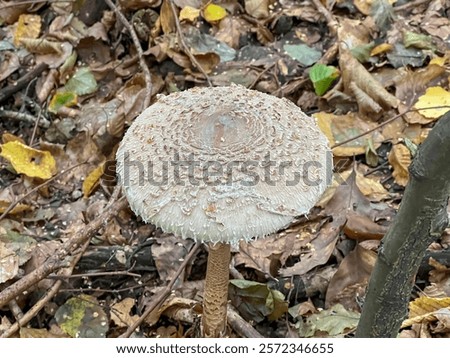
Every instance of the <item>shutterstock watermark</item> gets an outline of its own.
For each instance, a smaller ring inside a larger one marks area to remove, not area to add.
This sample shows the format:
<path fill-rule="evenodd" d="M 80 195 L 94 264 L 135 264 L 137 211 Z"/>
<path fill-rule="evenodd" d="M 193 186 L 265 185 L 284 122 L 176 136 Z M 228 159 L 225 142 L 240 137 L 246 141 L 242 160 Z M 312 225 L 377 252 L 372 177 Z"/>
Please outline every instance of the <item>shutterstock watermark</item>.
<path fill-rule="evenodd" d="M 263 160 L 233 160 L 225 162 L 214 160 L 202 160 L 201 155 L 192 153 L 181 156 L 177 153 L 169 161 L 152 161 L 144 162 L 133 159 L 129 152 L 125 152 L 123 157 L 118 160 L 117 164 L 121 169 L 118 174 L 118 180 L 127 187 L 132 182 L 142 186 L 147 182 L 153 186 L 177 185 L 182 186 L 212 186 L 238 184 L 244 186 L 254 186 L 262 182 L 269 186 L 283 185 L 288 187 L 297 185 L 312 186 L 327 185 L 331 184 L 333 166 L 331 152 L 327 152 L 325 163 L 313 160 L 309 161 L 282 161 L 273 159 L 270 153 L 266 153 Z"/>

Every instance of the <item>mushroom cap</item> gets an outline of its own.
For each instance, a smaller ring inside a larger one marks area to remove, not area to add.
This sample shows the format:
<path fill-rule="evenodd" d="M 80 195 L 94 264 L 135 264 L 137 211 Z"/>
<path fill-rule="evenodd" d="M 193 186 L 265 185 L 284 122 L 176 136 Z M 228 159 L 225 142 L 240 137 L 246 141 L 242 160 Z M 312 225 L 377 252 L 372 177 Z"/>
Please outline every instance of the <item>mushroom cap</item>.
<path fill-rule="evenodd" d="M 317 201 L 331 180 L 332 170 L 332 155 L 326 138 L 319 129 L 314 119 L 307 116 L 292 102 L 239 86 L 233 85 L 228 87 L 198 88 L 159 97 L 157 102 L 145 110 L 132 124 L 123 138 L 117 153 L 117 173 L 132 210 L 144 220 L 182 237 L 209 242 L 224 242 L 231 243 L 265 236 L 287 226 L 296 216 L 308 213 Z"/>

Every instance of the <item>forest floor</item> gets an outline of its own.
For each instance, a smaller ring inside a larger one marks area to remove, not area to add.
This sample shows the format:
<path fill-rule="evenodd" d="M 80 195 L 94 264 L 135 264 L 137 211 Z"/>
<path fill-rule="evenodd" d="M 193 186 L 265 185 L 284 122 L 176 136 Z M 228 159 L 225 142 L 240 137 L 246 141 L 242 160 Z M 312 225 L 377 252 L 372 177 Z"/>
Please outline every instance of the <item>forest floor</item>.
<path fill-rule="evenodd" d="M 129 334 L 146 337 L 198 337 L 208 250 L 144 222 L 130 210 L 115 181 L 114 159 L 118 144 L 137 115 L 157 100 L 157 96 L 200 86 L 225 86 L 233 83 L 290 100 L 309 115 L 314 116 L 331 145 L 334 157 L 334 180 L 308 218 L 301 217 L 284 230 L 259 240 L 241 244 L 232 250 L 228 336 L 235 337 L 350 337 L 355 331 L 379 244 L 394 219 L 409 177 L 408 168 L 420 143 L 450 106 L 450 0 L 366 0 L 306 1 L 284 0 L 143 0 L 121 1 L 10 1 L 0 0 L 0 337 L 116 337 Z M 450 229 L 429 247 L 417 274 L 409 308 L 410 314 L 402 324 L 400 337 L 450 337 Z M 128 331 L 136 323 L 138 331 Z"/>

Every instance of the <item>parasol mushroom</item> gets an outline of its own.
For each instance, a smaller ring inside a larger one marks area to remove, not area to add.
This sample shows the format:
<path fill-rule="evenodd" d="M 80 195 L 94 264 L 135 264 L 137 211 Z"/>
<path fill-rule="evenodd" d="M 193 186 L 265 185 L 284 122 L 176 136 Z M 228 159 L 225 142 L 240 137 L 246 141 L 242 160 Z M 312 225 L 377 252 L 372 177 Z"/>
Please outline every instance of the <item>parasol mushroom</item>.
<path fill-rule="evenodd" d="M 307 116 L 292 102 L 238 86 L 233 85 L 228 87 L 198 88 L 159 97 L 157 102 L 145 110 L 133 123 L 124 137 L 117 152 L 117 173 L 132 210 L 144 220 L 160 227 L 166 232 L 207 243 L 209 248 L 203 307 L 202 325 L 204 337 L 220 337 L 226 333 L 226 312 L 229 276 L 230 246 L 244 240 L 261 238 L 287 226 L 295 217 L 309 212 L 325 189 L 331 178 L 331 154 L 326 137 L 320 131 L 314 119 Z"/>

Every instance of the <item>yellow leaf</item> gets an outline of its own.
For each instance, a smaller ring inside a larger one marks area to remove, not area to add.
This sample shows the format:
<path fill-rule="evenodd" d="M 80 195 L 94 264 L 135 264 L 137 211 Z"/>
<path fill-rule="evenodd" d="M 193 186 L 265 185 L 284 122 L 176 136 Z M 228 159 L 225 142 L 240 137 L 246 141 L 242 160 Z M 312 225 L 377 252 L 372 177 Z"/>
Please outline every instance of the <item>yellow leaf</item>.
<path fill-rule="evenodd" d="M 42 151 L 29 147 L 24 144 L 17 141 L 13 141 L 1 145 L 1 151 L 0 155 L 10 161 L 11 164 L 17 173 L 21 173 L 31 177 L 35 177 L 43 179 L 50 179 L 56 170 L 56 164 L 54 159 L 50 152 L 46 151 Z"/>
<path fill-rule="evenodd" d="M 345 141 L 358 135 L 361 135 L 372 129 L 377 125 L 373 122 L 367 122 L 362 120 L 355 113 L 349 113 L 345 115 L 336 115 L 323 112 L 319 112 L 313 115 L 317 119 L 318 125 L 321 130 L 329 140 L 331 146 Z M 367 145 L 369 139 L 372 139 L 375 150 L 380 146 L 382 139 L 380 133 L 374 132 L 369 135 L 361 137 L 343 145 L 334 147 L 332 151 L 334 156 L 343 157 L 348 157 L 365 153 Z"/>
<path fill-rule="evenodd" d="M 392 165 L 393 169 L 393 176 L 396 183 L 405 187 L 409 179 L 409 174 L 408 169 L 411 162 L 411 154 L 407 147 L 400 143 L 394 145 L 388 157 L 388 162 Z"/>
<path fill-rule="evenodd" d="M 88 197 L 93 191 L 97 186 L 99 183 L 100 179 L 104 172 L 104 164 L 106 163 L 102 163 L 92 171 L 90 172 L 84 181 L 82 187 L 82 189 L 84 197 Z"/>
<path fill-rule="evenodd" d="M 13 209 L 9 211 L 9 214 L 14 214 L 12 215 L 18 214 L 31 209 L 32 208 L 28 205 L 24 204 L 17 204 Z M 1 214 L 5 213 L 8 208 L 11 204 L 9 201 L 4 200 L 0 200 L 0 214 Z"/>
<path fill-rule="evenodd" d="M 220 21 L 221 20 L 227 16 L 227 13 L 225 9 L 218 5 L 212 4 L 208 4 L 205 8 L 203 12 L 203 16 L 205 20 L 211 23 L 212 22 Z"/>
<path fill-rule="evenodd" d="M 425 297 L 420 297 L 409 303 L 409 308 L 410 312 L 409 314 L 409 318 L 402 323 L 402 328 L 409 326 L 415 323 L 418 323 L 434 321 L 436 320 L 435 314 L 436 315 L 440 309 L 444 309 L 450 307 L 450 297 L 440 298 L 432 298 L 423 296 Z"/>
<path fill-rule="evenodd" d="M 370 53 L 371 56 L 375 56 L 379 54 L 391 51 L 393 47 L 391 44 L 385 43 L 383 43 L 373 48 Z"/>
<path fill-rule="evenodd" d="M 426 90 L 424 95 L 420 96 L 414 107 L 417 109 L 423 108 L 432 107 L 442 106 L 442 108 L 431 109 L 427 109 L 419 110 L 420 114 L 428 118 L 436 119 L 445 114 L 449 110 L 450 102 L 450 93 L 441 87 L 431 87 Z"/>
<path fill-rule="evenodd" d="M 198 18 L 200 14 L 200 10 L 190 6 L 186 6 L 180 11 L 179 18 L 180 21 L 187 20 L 191 22 L 193 22 Z"/>
<path fill-rule="evenodd" d="M 34 39 L 38 38 L 40 32 L 41 26 L 41 19 L 39 15 L 22 14 L 19 18 L 16 29 L 14 33 L 14 45 L 19 46 L 22 39 L 26 38 L 30 39 Z"/>
<path fill-rule="evenodd" d="M 430 60 L 429 65 L 433 65 L 434 64 L 442 67 L 448 62 L 449 58 L 450 57 L 444 56 L 442 57 L 436 57 Z"/>

